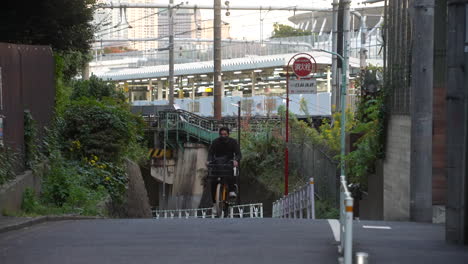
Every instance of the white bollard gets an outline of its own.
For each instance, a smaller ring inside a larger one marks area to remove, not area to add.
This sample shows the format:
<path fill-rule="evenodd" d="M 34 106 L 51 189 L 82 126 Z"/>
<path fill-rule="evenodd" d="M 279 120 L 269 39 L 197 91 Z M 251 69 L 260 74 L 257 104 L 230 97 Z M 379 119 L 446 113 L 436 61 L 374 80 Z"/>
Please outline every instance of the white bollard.
<path fill-rule="evenodd" d="M 368 264 L 369 262 L 368 263 L 369 254 L 364 252 L 357 252 L 356 255 L 355 263 L 358 264 Z"/>
<path fill-rule="evenodd" d="M 303 219 L 303 206 L 304 196 L 303 189 L 301 186 L 301 189 L 299 191 L 299 218 Z"/>
<path fill-rule="evenodd" d="M 311 207 L 311 218 L 314 219 L 315 219 L 315 205 L 314 188 L 314 179 L 312 176 L 309 180 L 310 199 Z"/>
<path fill-rule="evenodd" d="M 353 198 L 349 197 L 347 197 L 345 201 L 346 209 L 345 237 L 344 254 L 345 264 L 352 264 L 352 246 L 353 216 Z"/>

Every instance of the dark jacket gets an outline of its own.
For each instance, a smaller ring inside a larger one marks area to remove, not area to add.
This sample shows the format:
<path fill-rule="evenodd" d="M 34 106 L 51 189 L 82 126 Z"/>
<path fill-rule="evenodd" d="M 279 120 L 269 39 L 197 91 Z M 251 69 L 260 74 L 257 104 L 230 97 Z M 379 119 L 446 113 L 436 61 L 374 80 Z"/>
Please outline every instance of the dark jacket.
<path fill-rule="evenodd" d="M 219 137 L 213 141 L 209 149 L 208 157 L 208 161 L 214 161 L 215 158 L 224 158 L 227 160 L 233 160 L 235 154 L 235 160 L 240 161 L 241 157 L 241 155 L 240 148 L 238 143 L 235 139 L 228 137 L 224 140 L 220 137 Z"/>

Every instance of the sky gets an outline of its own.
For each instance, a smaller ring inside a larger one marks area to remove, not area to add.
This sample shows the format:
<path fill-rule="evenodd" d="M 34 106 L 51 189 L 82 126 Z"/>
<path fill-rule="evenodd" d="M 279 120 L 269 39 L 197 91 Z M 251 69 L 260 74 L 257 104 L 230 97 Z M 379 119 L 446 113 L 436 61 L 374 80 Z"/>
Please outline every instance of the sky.
<path fill-rule="evenodd" d="M 292 26 L 295 25 L 287 19 L 295 14 L 294 11 L 269 11 L 251 10 L 247 11 L 239 10 L 230 10 L 230 16 L 226 16 L 224 9 L 222 12 L 222 20 L 231 24 L 231 36 L 237 39 L 258 40 L 261 38 L 266 39 L 271 36 L 273 29 L 273 24 L 276 22 Z M 307 1 L 303 0 L 229 0 L 231 6 L 277 6 L 281 7 L 296 6 L 301 6 L 323 8 L 332 8 L 332 0 L 311 0 Z M 184 0 L 183 2 L 192 5 L 213 5 L 213 0 Z M 201 10 L 202 19 L 209 19 L 213 17 L 213 10 Z M 263 33 L 261 37 L 261 28 L 260 24 L 261 18 L 263 21 Z M 351 4 L 355 5 L 363 0 L 353 0 Z M 304 11 L 297 11 L 296 14 L 307 13 Z M 225 6 L 225 0 L 221 0 L 222 6 Z M 179 0 L 174 0 L 175 4 L 182 2 Z"/>
<path fill-rule="evenodd" d="M 289 22 L 287 18 L 294 15 L 294 11 L 270 11 L 250 10 L 246 11 L 240 10 L 230 10 L 230 16 L 226 16 L 224 9 L 222 12 L 222 20 L 229 23 L 231 27 L 231 36 L 236 39 L 259 40 L 261 31 L 260 18 L 261 17 L 263 21 L 263 39 L 269 38 L 273 30 L 273 24 L 276 22 L 293 26 L 293 23 Z M 305 6 L 309 7 L 317 3 L 317 7 L 331 8 L 331 1 L 325 0 L 306 1 L 302 0 L 240 0 L 229 0 L 231 6 L 278 6 L 282 7 L 293 6 Z M 185 0 L 189 5 L 193 5 L 197 4 L 202 5 L 213 5 L 213 0 Z M 201 10 L 202 19 L 208 19 L 213 17 L 213 10 Z M 225 6 L 225 0 L 221 0 L 222 6 Z M 296 12 L 296 14 L 303 13 L 305 12 Z M 174 0 L 174 4 L 179 1 Z"/>

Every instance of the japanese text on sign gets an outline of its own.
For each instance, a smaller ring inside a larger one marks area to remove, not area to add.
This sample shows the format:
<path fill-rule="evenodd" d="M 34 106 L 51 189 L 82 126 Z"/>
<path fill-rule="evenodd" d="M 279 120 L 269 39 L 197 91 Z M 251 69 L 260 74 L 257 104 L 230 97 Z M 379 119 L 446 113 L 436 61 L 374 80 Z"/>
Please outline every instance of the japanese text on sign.
<path fill-rule="evenodd" d="M 316 80 L 314 79 L 308 79 L 306 80 L 303 79 L 299 80 L 289 80 L 288 88 L 290 94 L 312 94 L 317 93 Z"/>

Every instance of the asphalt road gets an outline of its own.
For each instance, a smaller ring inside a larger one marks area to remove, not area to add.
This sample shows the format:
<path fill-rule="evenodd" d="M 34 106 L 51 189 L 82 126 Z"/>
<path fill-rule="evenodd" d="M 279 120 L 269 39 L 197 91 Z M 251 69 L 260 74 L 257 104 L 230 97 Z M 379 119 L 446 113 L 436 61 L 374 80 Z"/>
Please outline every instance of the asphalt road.
<path fill-rule="evenodd" d="M 265 218 L 261 219 L 112 219 L 54 221 L 35 225 L 15 231 L 0 233 L 0 264 L 15 264 L 28 263 L 40 264 L 97 263 L 101 264 L 136 263 L 190 264 L 232 263 L 239 264 L 259 263 L 278 264 L 312 263 L 321 264 L 337 263 L 337 244 L 333 231 L 338 235 L 338 222 L 324 220 L 278 219 Z M 413 264 L 417 263 L 468 264 L 468 246 L 447 245 L 444 240 L 445 229 L 444 225 L 405 222 L 361 221 L 354 221 L 353 235 L 354 239 L 353 251 L 370 253 L 369 263 L 388 264 Z"/>
<path fill-rule="evenodd" d="M 307 220 L 271 219 L 169 219 L 165 220 L 141 219 L 108 219 L 104 220 L 84 220 L 48 222 L 20 230 L 0 234 L 0 263 L 5 264 L 16 263 L 52 264 L 85 263 L 115 264 L 122 263 L 168 263 L 172 264 L 215 263 L 246 263 L 267 263 L 274 264 L 317 263 L 322 264 L 337 263 L 337 248 L 330 226 L 326 220 L 311 221 Z"/>

